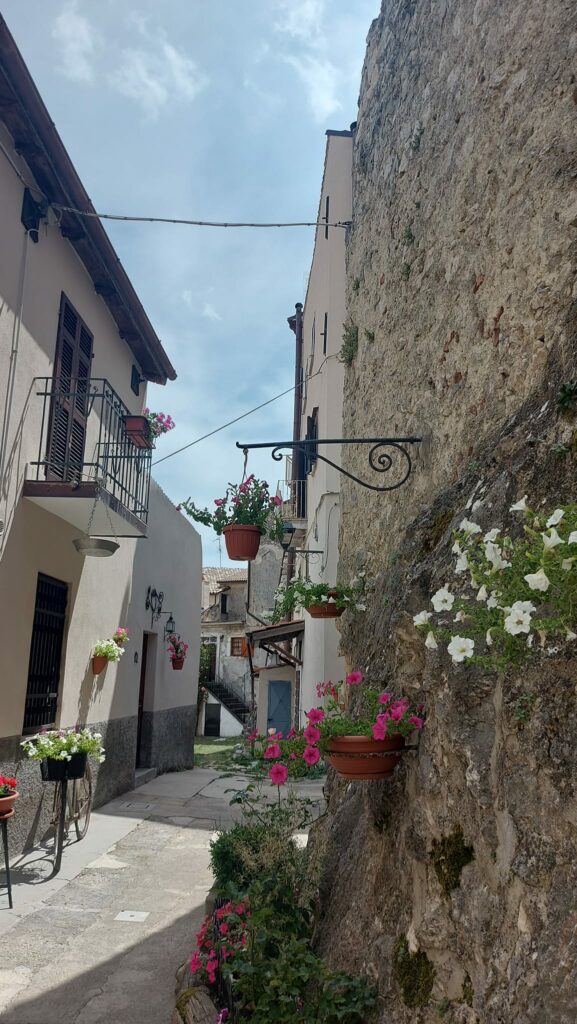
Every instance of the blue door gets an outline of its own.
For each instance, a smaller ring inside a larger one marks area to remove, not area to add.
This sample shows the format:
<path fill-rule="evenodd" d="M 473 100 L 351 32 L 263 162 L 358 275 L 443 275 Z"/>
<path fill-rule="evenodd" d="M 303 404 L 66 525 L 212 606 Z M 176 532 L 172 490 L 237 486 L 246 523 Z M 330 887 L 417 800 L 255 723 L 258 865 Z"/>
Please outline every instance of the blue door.
<path fill-rule="evenodd" d="M 268 712 L 267 729 L 274 728 L 277 732 L 281 731 L 284 737 L 290 729 L 291 723 L 291 682 L 286 680 L 270 680 L 268 688 Z"/>

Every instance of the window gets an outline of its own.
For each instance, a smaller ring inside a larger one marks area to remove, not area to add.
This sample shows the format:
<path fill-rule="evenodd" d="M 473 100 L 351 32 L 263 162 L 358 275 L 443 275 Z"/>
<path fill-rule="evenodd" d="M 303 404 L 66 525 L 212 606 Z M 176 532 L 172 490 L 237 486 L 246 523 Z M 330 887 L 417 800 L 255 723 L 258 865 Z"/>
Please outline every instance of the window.
<path fill-rule="evenodd" d="M 232 637 L 230 645 L 230 655 L 233 657 L 247 657 L 248 654 L 246 637 Z"/>
<path fill-rule="evenodd" d="M 80 480 L 82 475 L 88 410 L 88 394 L 91 371 L 93 336 L 66 297 L 62 293 L 54 369 L 54 389 L 50 414 L 49 449 L 47 472 L 48 478 L 69 481 Z"/>
<path fill-rule="evenodd" d="M 40 726 L 53 726 L 55 722 L 59 689 L 61 660 L 66 610 L 68 598 L 68 587 L 66 583 L 43 574 L 38 574 L 34 618 L 30 650 L 23 733 L 36 732 Z"/>
<path fill-rule="evenodd" d="M 315 441 L 318 437 L 318 408 L 315 408 L 311 416 L 307 416 L 307 426 L 306 441 Z M 307 446 L 305 460 L 305 474 L 308 475 L 316 464 L 318 451 L 316 443 Z"/>
<path fill-rule="evenodd" d="M 327 344 L 328 322 L 328 314 L 326 311 L 324 314 L 324 322 L 323 331 L 321 332 L 321 336 L 323 339 L 323 354 L 326 354 L 327 350 Z"/>
<path fill-rule="evenodd" d="M 316 332 L 316 315 L 314 316 L 311 331 L 311 354 L 314 354 L 315 350 Z"/>
<path fill-rule="evenodd" d="M 220 611 L 222 615 L 226 615 L 228 612 L 228 593 L 221 593 L 220 598 Z"/>

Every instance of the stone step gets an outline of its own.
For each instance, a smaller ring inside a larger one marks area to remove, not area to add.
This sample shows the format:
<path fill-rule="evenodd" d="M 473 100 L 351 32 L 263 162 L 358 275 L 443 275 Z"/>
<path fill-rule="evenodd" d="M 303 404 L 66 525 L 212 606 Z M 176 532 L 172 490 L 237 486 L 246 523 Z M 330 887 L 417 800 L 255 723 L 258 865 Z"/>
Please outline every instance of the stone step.
<path fill-rule="evenodd" d="M 144 785 L 158 776 L 158 769 L 153 767 L 154 768 L 141 768 L 135 769 L 134 784 L 134 789 Z"/>

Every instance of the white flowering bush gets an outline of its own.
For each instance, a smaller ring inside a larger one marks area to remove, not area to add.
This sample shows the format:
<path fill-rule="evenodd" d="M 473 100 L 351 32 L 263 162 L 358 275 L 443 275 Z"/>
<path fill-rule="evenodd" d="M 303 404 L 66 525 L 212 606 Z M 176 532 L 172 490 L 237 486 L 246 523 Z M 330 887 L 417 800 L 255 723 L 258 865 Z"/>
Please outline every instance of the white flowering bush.
<path fill-rule="evenodd" d="M 94 646 L 92 654 L 93 657 L 101 656 L 106 657 L 108 661 L 114 662 L 118 662 L 124 653 L 123 647 L 114 639 L 106 639 L 97 642 Z"/>
<path fill-rule="evenodd" d="M 304 577 L 294 577 L 288 585 L 277 588 L 275 595 L 275 606 L 272 618 L 273 623 L 288 619 L 295 610 L 307 609 L 313 606 L 325 604 L 332 604 L 341 609 L 349 608 L 358 612 L 365 611 L 367 606 L 364 602 L 365 588 L 365 571 L 354 578 L 348 586 L 340 584 L 330 584 L 322 582 L 316 582 Z"/>
<path fill-rule="evenodd" d="M 560 640 L 577 640 L 577 504 L 561 506 L 548 513 L 536 512 L 529 507 L 526 495 L 511 507 L 511 513 L 524 517 L 513 537 L 499 526 L 484 532 L 477 523 L 464 519 L 456 532 L 452 553 L 457 555 L 453 581 L 440 588 L 431 598 L 432 612 L 426 609 L 413 616 L 414 623 L 425 635 L 425 646 L 431 650 L 445 644 L 454 664 L 468 662 L 501 668 L 522 662 L 534 647 L 544 647 L 549 637 Z M 555 653 L 557 647 L 547 647 L 548 653 Z"/>
<path fill-rule="evenodd" d="M 21 745 L 27 757 L 33 760 L 43 761 L 47 758 L 62 761 L 70 761 L 74 754 L 83 753 L 97 755 L 101 764 L 105 759 L 105 752 L 102 743 L 102 735 L 85 727 L 80 730 L 71 729 L 65 730 L 49 730 L 43 731 L 22 741 Z"/>

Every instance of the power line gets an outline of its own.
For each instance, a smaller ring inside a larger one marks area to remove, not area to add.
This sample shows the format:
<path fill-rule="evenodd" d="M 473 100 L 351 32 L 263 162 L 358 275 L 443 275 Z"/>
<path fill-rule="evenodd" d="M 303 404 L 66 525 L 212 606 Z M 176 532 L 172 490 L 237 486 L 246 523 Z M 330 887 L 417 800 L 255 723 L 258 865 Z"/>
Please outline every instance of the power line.
<path fill-rule="evenodd" d="M 129 222 L 160 223 L 204 227 L 235 228 L 282 228 L 305 227 L 325 227 L 345 228 L 350 225 L 350 221 L 328 222 L 324 221 L 304 222 L 219 222 L 196 220 L 181 218 L 109 214 L 92 211 L 84 211 L 71 207 L 56 204 L 52 204 L 54 209 L 79 216 L 103 220 L 111 220 Z"/>

